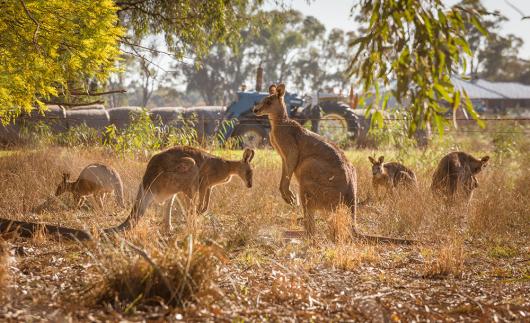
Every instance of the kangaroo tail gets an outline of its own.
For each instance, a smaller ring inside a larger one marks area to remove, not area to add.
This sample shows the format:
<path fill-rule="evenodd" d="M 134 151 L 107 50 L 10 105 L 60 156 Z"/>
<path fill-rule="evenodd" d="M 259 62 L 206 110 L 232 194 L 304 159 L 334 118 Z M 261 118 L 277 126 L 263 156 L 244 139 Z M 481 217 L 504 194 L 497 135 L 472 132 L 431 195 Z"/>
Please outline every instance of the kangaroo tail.
<path fill-rule="evenodd" d="M 104 233 L 116 233 L 120 232 L 125 231 L 135 226 L 140 218 L 144 215 L 146 210 L 153 200 L 154 196 L 152 192 L 144 190 L 143 185 L 140 185 L 136 198 L 130 213 L 126 220 L 119 225 L 114 227 L 109 228 L 104 230 Z"/>
<path fill-rule="evenodd" d="M 404 244 L 408 245 L 416 243 L 418 241 L 413 240 L 393 238 L 389 237 L 374 235 L 367 235 L 360 232 L 357 227 L 356 218 L 356 206 L 354 202 L 350 207 L 352 220 L 352 232 L 355 237 L 371 242 L 380 243 Z"/>

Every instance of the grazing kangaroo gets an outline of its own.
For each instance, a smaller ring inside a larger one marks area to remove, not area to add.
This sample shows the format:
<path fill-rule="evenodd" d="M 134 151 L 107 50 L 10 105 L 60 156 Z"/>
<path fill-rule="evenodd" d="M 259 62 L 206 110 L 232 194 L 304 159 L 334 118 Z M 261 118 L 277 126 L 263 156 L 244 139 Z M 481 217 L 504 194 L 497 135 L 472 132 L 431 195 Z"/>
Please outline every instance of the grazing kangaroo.
<path fill-rule="evenodd" d="M 111 167 L 100 163 L 93 163 L 84 168 L 76 181 L 70 181 L 70 173 L 63 173 L 62 182 L 58 185 L 55 196 L 59 196 L 66 192 L 71 192 L 78 208 L 83 204 L 86 199 L 86 197 L 92 195 L 96 203 L 101 210 L 103 207 L 103 200 L 106 194 L 114 192 L 117 204 L 121 207 L 125 207 L 123 196 L 123 184 L 119 173 Z"/>
<path fill-rule="evenodd" d="M 200 213 L 205 212 L 209 206 L 211 191 L 214 186 L 221 184 L 228 183 L 234 175 L 239 176 L 246 184 L 248 188 L 252 187 L 253 170 L 250 163 L 254 156 L 254 151 L 250 149 L 245 149 L 242 160 L 227 160 L 210 154 L 196 148 L 185 146 L 176 146 L 153 156 L 149 161 L 136 198 L 129 217 L 117 227 L 107 229 L 106 232 L 114 232 L 128 229 L 136 224 L 139 219 L 145 212 L 152 202 L 161 203 L 170 200 L 166 205 L 165 224 L 167 230 L 172 230 L 171 223 L 171 206 L 177 193 L 182 193 L 185 211 L 189 214 L 194 211 L 196 197 L 198 192 L 198 204 Z"/>
<path fill-rule="evenodd" d="M 431 187 L 432 192 L 436 195 L 446 198 L 447 202 L 465 201 L 469 202 L 472 198 L 473 190 L 478 187 L 478 182 L 475 176 L 479 173 L 486 167 L 490 157 L 488 156 L 482 157 L 480 160 L 464 152 L 452 152 L 443 157 L 439 163 L 433 175 Z"/>
<path fill-rule="evenodd" d="M 389 191 L 399 187 L 405 187 L 410 188 L 417 187 L 417 180 L 414 172 L 400 163 L 394 162 L 384 163 L 384 156 L 380 156 L 378 160 L 376 160 L 371 156 L 367 158 L 372 164 L 372 183 L 375 191 L 382 187 Z"/>
<path fill-rule="evenodd" d="M 281 84 L 276 87 L 276 93 L 267 96 L 253 109 L 254 113 L 259 116 L 267 115 L 271 125 L 270 138 L 272 145 L 282 158 L 282 172 L 280 184 L 280 192 L 283 199 L 290 205 L 295 205 L 296 197 L 289 187 L 293 173 L 299 183 L 299 194 L 303 208 L 305 233 L 312 236 L 315 230 L 314 215 L 315 211 L 334 211 L 343 203 L 350 209 L 353 225 L 353 233 L 370 240 L 400 243 L 410 243 L 410 240 L 395 239 L 386 237 L 364 235 L 359 233 L 356 226 L 357 182 L 356 172 L 341 150 L 321 136 L 306 129 L 288 117 L 284 101 L 285 85 Z"/>

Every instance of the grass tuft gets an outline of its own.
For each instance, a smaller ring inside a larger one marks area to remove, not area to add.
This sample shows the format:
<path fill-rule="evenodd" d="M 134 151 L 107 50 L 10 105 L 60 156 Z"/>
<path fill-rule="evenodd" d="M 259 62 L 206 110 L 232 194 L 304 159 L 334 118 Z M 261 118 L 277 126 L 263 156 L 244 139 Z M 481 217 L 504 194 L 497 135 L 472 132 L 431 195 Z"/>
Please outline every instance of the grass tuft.
<path fill-rule="evenodd" d="M 444 278 L 449 276 L 458 277 L 462 275 L 464 269 L 465 253 L 462 241 L 456 239 L 437 248 L 426 254 L 426 261 L 423 270 L 422 277 L 436 279 Z"/>
<path fill-rule="evenodd" d="M 192 302 L 200 298 L 204 301 L 205 297 L 218 297 L 218 292 L 215 285 L 220 261 L 224 259 L 222 254 L 218 248 L 195 242 L 191 238 L 182 245 L 176 241 L 154 244 L 144 250 L 130 243 L 123 241 L 120 247 L 111 245 L 102 247 L 99 257 L 100 279 L 95 286 L 97 291 L 95 297 L 97 303 L 109 304 L 127 313 L 133 310 L 138 306 L 163 304 L 170 306 L 182 306 L 188 302 Z"/>

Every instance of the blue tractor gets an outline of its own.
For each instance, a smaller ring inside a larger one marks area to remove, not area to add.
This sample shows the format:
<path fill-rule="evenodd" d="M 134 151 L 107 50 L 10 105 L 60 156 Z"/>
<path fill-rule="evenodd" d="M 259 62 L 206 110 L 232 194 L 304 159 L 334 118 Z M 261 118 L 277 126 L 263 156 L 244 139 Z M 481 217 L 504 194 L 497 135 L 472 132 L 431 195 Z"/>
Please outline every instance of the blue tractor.
<path fill-rule="evenodd" d="M 318 94 L 314 96 L 307 96 L 301 97 L 296 94 L 286 93 L 285 100 L 287 111 L 290 117 L 313 131 L 325 136 L 337 143 L 346 144 L 352 142 L 359 135 L 360 129 L 359 117 L 349 105 L 343 102 L 345 98 L 339 96 Z M 228 106 L 223 116 L 223 121 L 219 128 L 220 134 L 225 140 L 236 137 L 242 146 L 249 147 L 262 147 L 268 144 L 270 125 L 266 117 L 257 117 L 252 111 L 253 107 L 269 93 L 254 91 L 242 91 L 237 93 L 237 99 Z"/>

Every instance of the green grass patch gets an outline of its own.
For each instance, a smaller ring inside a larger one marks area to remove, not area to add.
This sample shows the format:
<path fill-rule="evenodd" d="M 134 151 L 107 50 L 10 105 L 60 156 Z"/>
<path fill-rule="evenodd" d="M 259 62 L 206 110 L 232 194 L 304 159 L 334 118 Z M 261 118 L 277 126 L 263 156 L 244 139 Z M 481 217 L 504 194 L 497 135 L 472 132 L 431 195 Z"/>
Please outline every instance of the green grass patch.
<path fill-rule="evenodd" d="M 516 256 L 517 254 L 517 250 L 507 246 L 495 246 L 489 250 L 488 255 L 493 258 L 502 259 L 512 258 Z"/>

